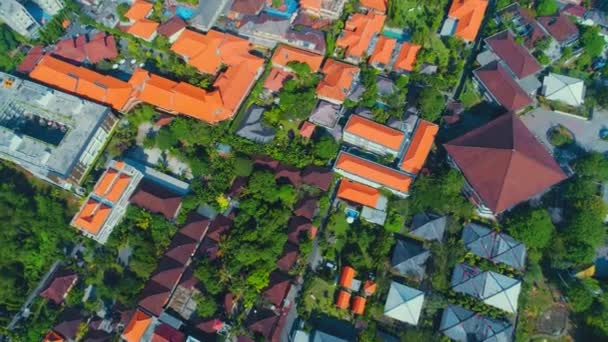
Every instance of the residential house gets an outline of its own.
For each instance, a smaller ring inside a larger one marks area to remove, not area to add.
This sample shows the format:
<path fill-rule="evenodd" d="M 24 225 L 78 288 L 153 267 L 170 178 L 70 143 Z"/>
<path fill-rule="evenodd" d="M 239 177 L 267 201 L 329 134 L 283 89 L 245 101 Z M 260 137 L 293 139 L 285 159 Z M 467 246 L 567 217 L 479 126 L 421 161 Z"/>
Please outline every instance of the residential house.
<path fill-rule="evenodd" d="M 156 30 L 160 24 L 146 18 L 153 12 L 153 4 L 144 0 L 135 0 L 129 9 L 124 15 L 129 20 L 129 25 L 122 27 L 126 32 L 146 41 L 150 42 L 153 41 L 157 34 Z"/>
<path fill-rule="evenodd" d="M 346 0 L 300 0 L 300 6 L 303 11 L 307 14 L 322 18 L 323 19 L 338 20 L 343 10 Z"/>
<path fill-rule="evenodd" d="M 246 114 L 246 118 L 243 120 L 241 125 L 236 131 L 237 135 L 255 142 L 262 143 L 269 143 L 274 139 L 276 132 L 274 128 L 265 125 L 262 121 L 262 119 L 265 109 L 256 105 L 252 105 L 248 110 Z"/>
<path fill-rule="evenodd" d="M 132 166 L 122 161 L 111 161 L 108 167 L 96 184 L 92 192 L 88 195 L 79 211 L 71 221 L 71 225 L 79 229 L 82 234 L 100 243 L 104 244 L 115 227 L 119 223 L 126 212 L 130 197 L 134 192 L 144 175 Z"/>
<path fill-rule="evenodd" d="M 376 12 L 380 14 L 385 14 L 387 11 L 387 0 L 360 0 L 359 3 L 359 8 L 368 11 L 372 11 Z"/>
<path fill-rule="evenodd" d="M 422 47 L 416 44 L 404 42 L 400 44 L 398 52 L 394 61 L 392 65 L 392 71 L 399 74 L 404 74 L 409 73 L 413 71 L 415 67 L 418 53 Z"/>
<path fill-rule="evenodd" d="M 81 325 L 87 325 L 88 321 L 78 309 L 72 308 L 67 308 L 62 311 L 57 319 L 57 323 L 53 326 L 52 331 L 62 337 L 62 341 L 76 341 L 80 330 Z"/>
<path fill-rule="evenodd" d="M 0 158 L 17 164 L 36 177 L 65 189 L 71 189 L 81 183 L 109 138 L 118 120 L 108 107 L 14 76 L 0 72 L 0 141 Z M 69 79 L 58 79 L 51 70 L 44 76 L 54 78 L 57 82 L 74 81 Z"/>
<path fill-rule="evenodd" d="M 290 271 L 296 263 L 298 259 L 299 255 L 299 250 L 297 246 L 293 244 L 288 242 L 286 243 L 284 248 L 283 253 L 277 262 L 277 269 L 286 273 Z"/>
<path fill-rule="evenodd" d="M 487 100 L 502 106 L 509 111 L 515 112 L 519 112 L 525 109 L 529 106 L 533 104 L 534 100 L 520 86 L 512 77 L 511 75 L 499 61 L 494 61 L 473 71 L 475 85 L 482 93 Z"/>
<path fill-rule="evenodd" d="M 190 20 L 190 24 L 195 28 L 204 32 L 209 31 L 219 17 L 224 11 L 231 2 L 228 0 L 199 0 L 198 5 L 198 10 L 196 15 Z"/>
<path fill-rule="evenodd" d="M 360 70 L 358 67 L 331 59 L 327 59 L 325 62 L 321 71 L 324 76 L 316 88 L 317 97 L 322 100 L 340 105 L 344 102 L 352 90 L 353 86 L 358 78 Z"/>
<path fill-rule="evenodd" d="M 522 243 L 514 239 L 510 236 L 506 234 L 494 231 L 486 227 L 476 223 L 467 223 L 463 229 L 462 238 L 465 248 L 477 256 L 487 259 L 495 263 L 500 263 L 505 264 L 519 270 L 525 269 L 526 247 Z"/>
<path fill-rule="evenodd" d="M 143 180 L 128 201 L 133 204 L 152 213 L 163 215 L 166 219 L 171 220 L 176 218 L 182 203 L 182 197 L 178 194 L 165 187 L 148 180 Z"/>
<path fill-rule="evenodd" d="M 472 42 L 476 39 L 485 15 L 485 12 L 488 6 L 488 0 L 452 0 L 452 2 L 448 13 L 448 17 L 445 22 L 441 30 L 441 35 L 446 36 L 455 36 L 460 38 L 467 42 Z"/>
<path fill-rule="evenodd" d="M 244 323 L 244 326 L 255 336 L 265 341 L 274 342 L 279 342 L 280 338 L 280 334 L 285 324 L 284 316 L 278 316 L 274 311 L 267 309 L 259 309 L 255 308 L 251 310 Z"/>
<path fill-rule="evenodd" d="M 270 278 L 268 286 L 262 290 L 261 295 L 262 299 L 271 305 L 270 309 L 279 309 L 284 306 L 284 302 L 292 286 L 290 277 L 280 271 L 276 270 L 270 274 Z"/>
<path fill-rule="evenodd" d="M 352 115 L 349 119 L 344 128 L 343 135 L 343 141 L 350 144 L 365 150 L 372 152 L 381 156 L 390 155 L 397 156 L 402 149 L 405 141 L 405 133 L 387 126 L 378 123 L 358 115 Z"/>
<path fill-rule="evenodd" d="M 78 275 L 72 271 L 68 270 L 61 270 L 53 274 L 51 280 L 41 289 L 40 296 L 56 304 L 57 305 L 61 305 L 73 287 L 76 283 L 78 279 Z"/>
<path fill-rule="evenodd" d="M 283 41 L 288 44 L 303 49 L 309 50 L 325 56 L 326 50 L 326 45 L 325 32 L 311 28 L 305 27 L 299 27 L 298 29 L 290 28 L 286 33 Z"/>
<path fill-rule="evenodd" d="M 531 51 L 538 40 L 548 36 L 535 19 L 533 14 L 530 9 L 520 6 L 519 3 L 514 3 L 500 10 L 499 16 L 503 23 L 511 29 L 516 36 L 524 38 L 524 46 Z"/>
<path fill-rule="evenodd" d="M 331 185 L 333 174 L 332 170 L 328 168 L 311 165 L 304 168 L 301 173 L 301 179 L 302 183 L 310 186 L 315 187 L 323 191 L 328 191 Z"/>
<path fill-rule="evenodd" d="M 357 315 L 361 315 L 363 314 L 365 310 L 366 300 L 364 297 L 358 296 L 354 296 L 353 300 L 352 301 L 351 310 L 353 314 Z"/>
<path fill-rule="evenodd" d="M 385 211 L 388 203 L 388 199 L 380 193 L 378 189 L 356 182 L 346 179 L 342 179 L 336 194 L 337 198 L 359 205 Z"/>
<path fill-rule="evenodd" d="M 373 51 L 368 61 L 369 65 L 381 70 L 388 69 L 392 63 L 395 57 L 393 54 L 397 45 L 397 39 L 387 37 L 383 35 L 380 35 L 377 40 Z"/>
<path fill-rule="evenodd" d="M 553 101 L 560 101 L 568 105 L 576 107 L 583 105 L 586 91 L 586 88 L 583 80 L 563 75 L 553 73 L 549 73 L 543 80 L 542 95 L 547 99 Z"/>
<path fill-rule="evenodd" d="M 444 145 L 448 153 L 451 163 L 462 172 L 466 180 L 464 192 L 478 207 L 478 212 L 482 215 L 492 217 L 510 209 L 516 205 L 544 192 L 554 185 L 564 180 L 566 176 L 552 157 L 530 132 L 515 114 L 505 114 L 484 125 L 448 142 Z"/>
<path fill-rule="evenodd" d="M 308 121 L 304 121 L 300 126 L 299 131 L 300 136 L 304 138 L 309 139 L 314 135 L 316 129 L 316 125 Z"/>
<path fill-rule="evenodd" d="M 318 72 L 323 62 L 324 58 L 323 56 L 312 52 L 281 44 L 276 49 L 271 59 L 273 66 L 287 71 L 291 71 L 288 65 L 291 62 L 295 62 L 304 63 L 308 65 L 313 73 Z"/>
<path fill-rule="evenodd" d="M 337 308 L 342 309 L 348 309 L 351 297 L 351 294 L 345 290 L 341 290 L 340 289 L 336 298 L 336 302 L 335 304 Z"/>
<path fill-rule="evenodd" d="M 338 121 L 341 116 L 340 106 L 326 101 L 319 101 L 316 107 L 308 118 L 313 123 L 325 127 L 329 129 L 333 129 L 336 125 Z"/>
<path fill-rule="evenodd" d="M 185 21 L 176 15 L 170 19 L 159 26 L 157 30 L 158 33 L 168 39 L 169 43 L 173 44 L 186 29 L 187 25 Z"/>
<path fill-rule="evenodd" d="M 393 319 L 416 326 L 418 324 L 422 310 L 425 296 L 423 292 L 405 285 L 392 281 L 390 285 L 389 291 L 384 308 L 384 315 Z"/>
<path fill-rule="evenodd" d="M 340 276 L 338 282 L 338 286 L 348 289 L 352 287 L 354 279 L 356 273 L 355 269 L 350 266 L 344 266 L 341 271 Z"/>
<path fill-rule="evenodd" d="M 265 0 L 234 0 L 228 12 L 227 17 L 233 20 L 240 20 L 244 17 L 250 15 L 259 15 L 264 7 Z"/>
<path fill-rule="evenodd" d="M 578 39 L 580 35 L 578 28 L 565 14 L 561 13 L 557 15 L 541 17 L 537 18 L 537 20 L 545 31 L 555 39 L 560 45 L 563 48 L 573 45 Z"/>
<path fill-rule="evenodd" d="M 355 64 L 359 63 L 369 54 L 368 50 L 374 41 L 381 32 L 386 18 L 384 15 L 378 14 L 370 11 L 366 14 L 358 13 L 353 14 L 347 21 L 343 30 L 336 42 L 337 47 L 344 50 L 344 55 L 346 60 Z"/>
<path fill-rule="evenodd" d="M 346 178 L 374 188 L 385 188 L 400 197 L 407 197 L 412 180 L 410 176 L 400 171 L 376 163 L 362 158 L 346 152 L 340 152 L 334 165 L 334 171 Z"/>
<path fill-rule="evenodd" d="M 517 314 L 518 300 L 521 289 L 521 281 L 492 271 L 482 271 L 481 269 L 465 264 L 458 264 L 454 269 L 451 282 L 451 290 L 455 292 L 466 294 L 484 302 L 486 304 L 500 309 L 512 314 Z"/>
<path fill-rule="evenodd" d="M 57 43 L 52 53 L 65 59 L 81 63 L 86 62 L 92 64 L 96 64 L 103 60 L 110 60 L 118 57 L 118 53 L 114 37 L 104 32 L 100 32 L 93 35 L 88 35 L 84 34 L 74 38 L 70 37 L 62 40 Z"/>
<path fill-rule="evenodd" d="M 418 213 L 413 217 L 409 234 L 419 239 L 430 241 L 442 241 L 447 225 L 447 216 L 437 216 L 426 213 Z"/>
<path fill-rule="evenodd" d="M 312 223 L 308 218 L 296 216 L 291 218 L 288 223 L 288 229 L 287 233 L 288 237 L 288 241 L 294 244 L 299 246 L 300 242 L 306 236 L 310 236 L 310 233 L 313 228 Z"/>
<path fill-rule="evenodd" d="M 242 19 L 238 30 L 239 34 L 248 38 L 255 45 L 273 49 L 279 42 L 283 41 L 290 27 L 290 21 L 289 19 L 277 16 L 273 16 L 266 13 L 260 13 L 262 14 L 246 16 Z"/>
<path fill-rule="evenodd" d="M 124 329 L 121 335 L 122 339 L 127 342 L 139 342 L 143 340 L 145 336 L 149 336 L 152 334 L 153 326 L 156 320 L 149 315 L 138 309 L 137 309 L 132 316 L 128 324 Z"/>
<path fill-rule="evenodd" d="M 152 341 L 165 342 L 181 342 L 185 341 L 185 335 L 181 332 L 173 327 L 165 323 L 161 323 L 161 324 L 155 327 L 154 333 L 152 337 Z"/>
<path fill-rule="evenodd" d="M 288 72 L 281 68 L 273 67 L 270 71 L 264 82 L 263 88 L 270 93 L 275 93 L 279 92 L 282 88 L 285 82 L 293 77 L 293 73 Z"/>
<path fill-rule="evenodd" d="M 430 256 L 430 251 L 423 247 L 422 244 L 410 240 L 398 239 L 393 251 L 391 259 L 391 268 L 400 275 L 415 279 L 420 282 L 425 276 L 425 266 L 426 262 Z"/>
<path fill-rule="evenodd" d="M 0 2 L 0 20 L 5 23 L 16 32 L 22 36 L 29 38 L 34 38 L 38 36 L 38 32 L 41 26 L 38 22 L 21 2 L 17 0 L 4 0 Z"/>
<path fill-rule="evenodd" d="M 434 141 L 439 129 L 438 125 L 419 119 L 413 134 L 404 149 L 400 160 L 399 167 L 402 171 L 415 175 L 421 171 L 432 148 Z"/>
<path fill-rule="evenodd" d="M 463 308 L 459 306 L 449 304 L 443 312 L 439 330 L 442 333 L 452 340 L 460 342 L 493 341 L 511 341 L 513 338 L 514 327 L 507 321 L 493 319 Z"/>

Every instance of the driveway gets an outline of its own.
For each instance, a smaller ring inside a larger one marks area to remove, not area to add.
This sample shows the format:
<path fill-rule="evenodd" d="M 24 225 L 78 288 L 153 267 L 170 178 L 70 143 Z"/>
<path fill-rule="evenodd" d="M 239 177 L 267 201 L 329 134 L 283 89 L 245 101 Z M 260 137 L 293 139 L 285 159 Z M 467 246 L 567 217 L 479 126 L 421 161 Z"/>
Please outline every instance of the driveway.
<path fill-rule="evenodd" d="M 588 151 L 595 151 L 604 153 L 608 151 L 608 142 L 601 139 L 599 135 L 600 130 L 604 128 L 608 128 L 608 112 L 604 111 L 594 111 L 592 120 L 587 120 L 547 110 L 538 108 L 522 117 L 523 122 L 534 135 L 544 144 L 550 149 L 553 149 L 547 138 L 547 131 L 554 126 L 560 124 L 567 128 L 574 134 L 576 143 L 581 147 Z"/>

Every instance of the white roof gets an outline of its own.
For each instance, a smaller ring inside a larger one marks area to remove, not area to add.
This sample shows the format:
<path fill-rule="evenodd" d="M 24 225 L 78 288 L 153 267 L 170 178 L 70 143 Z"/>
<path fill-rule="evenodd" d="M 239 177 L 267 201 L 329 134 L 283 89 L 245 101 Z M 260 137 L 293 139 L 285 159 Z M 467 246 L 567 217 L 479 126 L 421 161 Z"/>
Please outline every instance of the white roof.
<path fill-rule="evenodd" d="M 545 77 L 543 81 L 543 94 L 548 100 L 560 101 L 573 106 L 579 106 L 584 103 L 585 89 L 584 81 L 577 78 L 551 73 Z"/>
<path fill-rule="evenodd" d="M 385 304 L 384 315 L 400 321 L 408 323 L 413 325 L 417 325 L 419 320 L 424 300 L 424 293 L 421 291 L 393 281 L 391 283 L 389 292 Z"/>

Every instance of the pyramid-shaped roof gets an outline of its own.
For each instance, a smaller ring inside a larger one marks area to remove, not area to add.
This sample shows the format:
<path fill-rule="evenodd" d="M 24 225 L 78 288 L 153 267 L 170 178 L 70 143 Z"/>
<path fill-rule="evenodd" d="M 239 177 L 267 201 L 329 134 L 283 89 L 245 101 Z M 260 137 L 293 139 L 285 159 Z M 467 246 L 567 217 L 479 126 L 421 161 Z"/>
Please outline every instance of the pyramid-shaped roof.
<path fill-rule="evenodd" d="M 427 213 L 419 213 L 414 216 L 412 221 L 410 235 L 426 240 L 433 240 L 442 241 L 444 233 L 446 228 L 447 222 L 447 217 L 443 216 L 439 217 L 431 215 Z"/>
<path fill-rule="evenodd" d="M 443 312 L 442 318 L 439 330 L 452 340 L 464 342 L 508 342 L 512 340 L 513 326 L 508 322 L 489 318 L 455 305 L 449 305 Z"/>
<path fill-rule="evenodd" d="M 470 223 L 464 226 L 462 239 L 466 248 L 476 255 L 490 260 L 496 263 L 503 263 L 518 269 L 523 269 L 525 266 L 526 248 L 522 243 L 505 234 L 494 231 L 484 226 L 474 223 Z"/>
<path fill-rule="evenodd" d="M 391 266 L 402 275 L 413 277 L 420 279 L 424 276 L 425 270 L 425 264 L 431 253 L 419 243 L 407 240 L 398 239 L 392 255 Z"/>
<path fill-rule="evenodd" d="M 389 292 L 385 304 L 384 311 L 384 315 L 400 321 L 408 323 L 413 325 L 417 325 L 419 320 L 423 305 L 424 299 L 424 293 L 421 291 L 393 281 L 390 286 Z"/>
<path fill-rule="evenodd" d="M 535 138 L 515 114 L 510 113 L 504 115 L 445 144 L 447 152 L 463 173 L 466 179 L 481 199 L 484 205 L 496 213 L 500 213 L 544 191 L 567 177 L 553 158 L 541 144 Z"/>
<path fill-rule="evenodd" d="M 543 80 L 543 95 L 550 100 L 558 100 L 573 106 L 579 106 L 583 104 L 585 95 L 585 86 L 583 80 L 563 75 L 553 73 L 549 73 Z"/>
<path fill-rule="evenodd" d="M 517 279 L 512 278 L 490 271 L 483 271 L 475 267 L 464 264 L 460 264 L 455 267 L 452 277 L 451 285 L 453 291 L 470 295 L 481 300 L 486 304 L 493 306 L 513 314 L 517 312 L 518 299 L 521 288 L 521 281 Z"/>

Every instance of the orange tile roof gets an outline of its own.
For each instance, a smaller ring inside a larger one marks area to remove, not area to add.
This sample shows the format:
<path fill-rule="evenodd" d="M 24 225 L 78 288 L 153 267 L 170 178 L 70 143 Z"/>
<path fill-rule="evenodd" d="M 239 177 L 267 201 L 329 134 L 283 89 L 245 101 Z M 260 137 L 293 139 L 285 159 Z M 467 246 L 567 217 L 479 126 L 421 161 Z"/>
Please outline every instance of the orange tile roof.
<path fill-rule="evenodd" d="M 115 169 L 109 168 L 104 173 L 96 184 L 94 188 L 94 193 L 99 196 L 104 196 L 111 188 L 114 181 L 118 175 L 119 172 Z"/>
<path fill-rule="evenodd" d="M 324 77 L 319 83 L 316 90 L 318 96 L 335 100 L 341 102 L 345 100 L 348 94 L 356 76 L 357 76 L 360 70 L 358 67 L 337 61 L 333 59 L 328 59 L 325 63 L 322 70 Z"/>
<path fill-rule="evenodd" d="M 374 35 L 380 33 L 384 24 L 386 17 L 383 15 L 377 14 L 373 12 L 369 12 L 366 14 L 356 13 L 349 18 L 341 35 L 337 40 L 337 46 L 346 50 L 346 56 L 363 57 L 369 46 Z"/>
<path fill-rule="evenodd" d="M 316 128 L 316 125 L 308 121 L 304 121 L 300 129 L 300 134 L 302 137 L 309 138 L 313 135 Z"/>
<path fill-rule="evenodd" d="M 378 38 L 374 50 L 369 59 L 369 64 L 382 64 L 386 66 L 390 63 L 393 51 L 397 43 L 397 39 L 389 38 L 383 35 Z"/>
<path fill-rule="evenodd" d="M 407 193 L 412 182 L 411 177 L 391 168 L 377 164 L 356 156 L 342 152 L 339 156 L 336 162 L 335 167 L 344 171 L 358 176 L 388 188 Z"/>
<path fill-rule="evenodd" d="M 340 290 L 337 297 L 336 302 L 336 306 L 341 309 L 347 309 L 349 306 L 350 299 L 351 295 L 350 293 L 344 290 Z"/>
<path fill-rule="evenodd" d="M 125 174 L 121 174 L 116 181 L 109 192 L 105 196 L 107 200 L 111 201 L 113 203 L 117 202 L 120 198 L 122 194 L 131 182 L 131 177 Z"/>
<path fill-rule="evenodd" d="M 45 336 L 43 340 L 43 342 L 61 342 L 65 341 L 59 334 L 52 330 L 49 330 L 47 334 Z"/>
<path fill-rule="evenodd" d="M 319 11 L 321 10 L 322 2 L 324 0 L 300 0 L 300 6 L 305 9 L 311 9 L 309 10 Z"/>
<path fill-rule="evenodd" d="M 424 120 L 420 120 L 408 149 L 401 163 L 400 168 L 405 171 L 416 174 L 421 170 L 432 147 L 434 140 L 439 128 L 437 125 Z"/>
<path fill-rule="evenodd" d="M 125 328 L 122 334 L 123 339 L 128 342 L 140 342 L 144 334 L 152 322 L 152 318 L 143 312 L 137 309 L 135 313 L 128 324 Z"/>
<path fill-rule="evenodd" d="M 273 64 L 278 66 L 287 67 L 288 62 L 295 62 L 306 63 L 310 68 L 313 72 L 317 72 L 320 68 L 324 58 L 324 56 L 308 51 L 285 45 L 279 45 L 276 49 L 273 55 L 271 60 Z"/>
<path fill-rule="evenodd" d="M 34 79 L 62 90 L 80 95 L 87 98 L 98 102 L 107 104 L 118 110 L 122 110 L 131 97 L 132 89 L 128 83 L 105 75 L 100 74 L 82 67 L 75 66 L 71 64 L 55 58 L 46 54 L 30 74 L 30 77 Z"/>
<path fill-rule="evenodd" d="M 363 7 L 375 10 L 386 14 L 387 6 L 386 0 L 360 0 L 360 5 Z"/>
<path fill-rule="evenodd" d="M 142 19 L 137 21 L 131 26 L 127 27 L 126 32 L 135 36 L 141 38 L 145 40 L 150 40 L 156 32 L 157 29 L 160 24 L 154 21 L 146 19 Z"/>
<path fill-rule="evenodd" d="M 97 234 L 103 225 L 111 211 L 111 208 L 91 198 L 90 198 L 82 208 L 74 220 L 74 225 L 92 234 Z"/>
<path fill-rule="evenodd" d="M 376 208 L 379 199 L 381 195 L 379 190 L 357 182 L 351 181 L 347 179 L 342 179 L 339 187 L 337 193 L 338 198 L 356 203 L 365 206 Z"/>
<path fill-rule="evenodd" d="M 338 283 L 338 285 L 346 288 L 350 288 L 356 272 L 353 267 L 347 266 L 346 266 L 342 268 L 342 269 Z"/>
<path fill-rule="evenodd" d="M 359 315 L 363 314 L 365 310 L 366 300 L 365 298 L 359 296 L 355 296 L 352 302 L 352 304 L 351 309 L 354 314 L 359 314 Z"/>
<path fill-rule="evenodd" d="M 422 46 L 414 44 L 407 43 L 403 43 L 393 66 L 393 71 L 406 71 L 410 72 L 414 70 L 415 62 L 416 64 L 417 55 Z"/>
<path fill-rule="evenodd" d="M 270 72 L 266 78 L 264 82 L 264 88 L 274 92 L 278 91 L 282 88 L 284 83 L 287 79 L 291 78 L 293 74 L 285 71 L 281 69 L 273 67 Z"/>
<path fill-rule="evenodd" d="M 454 34 L 466 41 L 474 41 L 477 35 L 483 20 L 488 3 L 488 0 L 453 0 L 447 16 L 459 20 Z"/>
<path fill-rule="evenodd" d="M 352 115 L 345 126 L 344 131 L 355 135 L 370 141 L 386 147 L 396 151 L 400 149 L 405 137 L 404 132 L 400 131 L 365 118 L 358 115 Z"/>
<path fill-rule="evenodd" d="M 376 292 L 377 288 L 377 284 L 374 282 L 370 280 L 366 280 L 363 286 L 363 289 L 366 296 L 370 296 Z"/>
<path fill-rule="evenodd" d="M 254 85 L 259 70 L 263 67 L 264 61 L 256 57 L 256 59 L 248 62 L 235 65 L 228 68 L 227 70 L 217 77 L 214 86 L 218 89 L 219 93 L 217 95 L 219 100 L 223 101 L 225 108 L 229 111 L 231 111 L 230 117 L 235 113 L 242 102 L 249 93 L 250 88 Z"/>
<path fill-rule="evenodd" d="M 153 9 L 153 4 L 149 2 L 140 0 L 136 0 L 125 14 L 124 16 L 129 19 L 133 21 L 137 21 L 146 18 Z"/>

